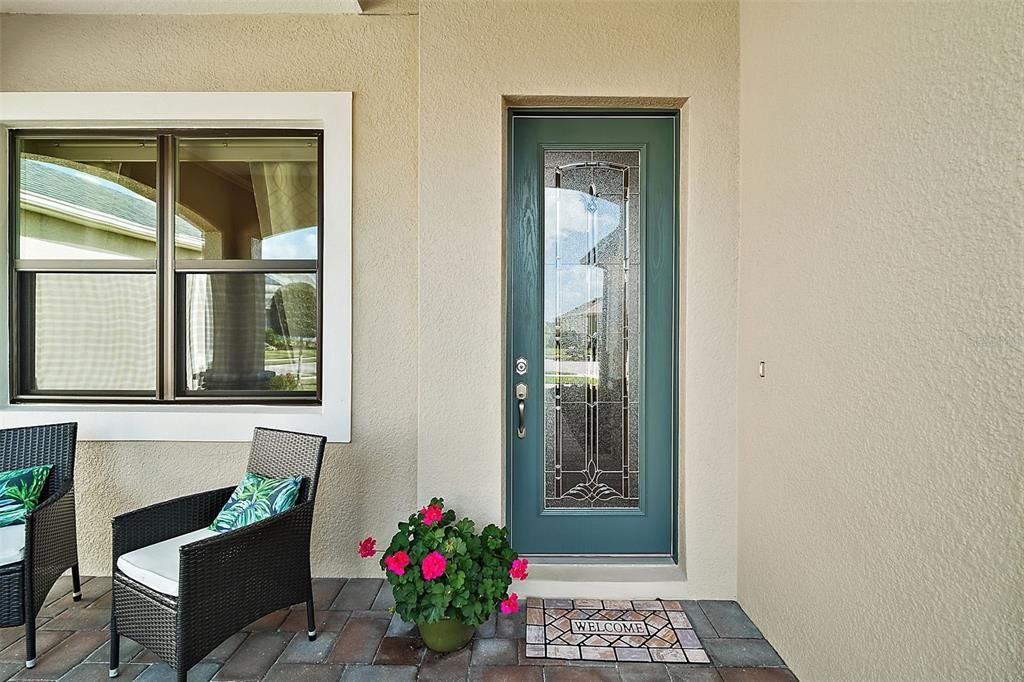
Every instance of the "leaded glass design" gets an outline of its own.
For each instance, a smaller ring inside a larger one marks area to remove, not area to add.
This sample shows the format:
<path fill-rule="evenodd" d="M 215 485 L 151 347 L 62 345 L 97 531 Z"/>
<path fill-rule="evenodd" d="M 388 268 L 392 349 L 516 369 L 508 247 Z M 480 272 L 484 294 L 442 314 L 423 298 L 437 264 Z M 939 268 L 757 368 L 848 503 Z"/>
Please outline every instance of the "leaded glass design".
<path fill-rule="evenodd" d="M 545 154 L 544 292 L 545 302 L 544 326 L 545 376 L 544 407 L 545 509 L 638 508 L 640 503 L 639 402 L 641 239 L 639 227 L 640 151 L 548 150 Z"/>

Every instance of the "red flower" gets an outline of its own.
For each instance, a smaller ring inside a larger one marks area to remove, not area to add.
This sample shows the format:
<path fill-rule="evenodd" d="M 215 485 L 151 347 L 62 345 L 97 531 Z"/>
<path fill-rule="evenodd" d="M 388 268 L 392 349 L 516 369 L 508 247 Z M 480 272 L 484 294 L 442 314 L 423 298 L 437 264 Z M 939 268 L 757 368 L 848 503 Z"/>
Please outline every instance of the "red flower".
<path fill-rule="evenodd" d="M 443 575 L 446 568 L 446 559 L 440 552 L 434 551 L 426 556 L 422 561 L 421 568 L 424 580 L 430 581 Z"/>
<path fill-rule="evenodd" d="M 359 553 L 360 557 L 365 558 L 371 557 L 375 552 L 375 548 L 376 540 L 372 537 L 368 537 L 359 543 Z"/>
<path fill-rule="evenodd" d="M 421 509 L 420 511 L 423 515 L 423 521 L 425 525 L 429 525 L 442 519 L 443 515 L 442 505 L 438 504 L 432 504 Z"/>
<path fill-rule="evenodd" d="M 403 575 L 405 571 L 405 567 L 409 565 L 410 559 L 405 551 L 399 551 L 392 555 L 385 556 L 385 562 L 388 570 L 390 570 L 397 575 Z"/>
<path fill-rule="evenodd" d="M 517 559 L 513 561 L 509 574 L 513 578 L 519 580 L 525 580 L 528 576 L 528 559 Z"/>
<path fill-rule="evenodd" d="M 509 594 L 508 598 L 504 600 L 500 603 L 500 608 L 501 612 L 507 614 L 512 613 L 516 613 L 519 611 L 518 596 L 515 592 Z"/>

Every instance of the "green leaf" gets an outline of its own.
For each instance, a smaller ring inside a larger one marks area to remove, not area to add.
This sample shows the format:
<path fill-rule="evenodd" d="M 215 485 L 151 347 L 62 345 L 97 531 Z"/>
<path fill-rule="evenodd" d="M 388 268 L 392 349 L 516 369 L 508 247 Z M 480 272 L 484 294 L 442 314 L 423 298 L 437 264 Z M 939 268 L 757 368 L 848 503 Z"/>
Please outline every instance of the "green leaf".
<path fill-rule="evenodd" d="M 274 479 L 247 472 L 239 486 L 235 489 L 224 507 L 210 526 L 211 530 L 223 532 L 257 522 L 292 508 L 297 500 L 302 481 L 301 477 Z"/>
<path fill-rule="evenodd" d="M 37 505 L 41 496 L 52 467 L 51 465 L 42 465 L 22 469 L 0 472 L 0 527 L 24 522 L 26 514 L 34 509 Z"/>
<path fill-rule="evenodd" d="M 442 520 L 428 526 L 420 521 L 418 512 L 410 515 L 409 520 L 397 523 L 398 529 L 388 549 L 389 554 L 403 549 L 410 555 L 411 565 L 401 577 L 388 572 L 388 581 L 393 587 L 397 613 L 406 620 L 418 622 L 435 622 L 445 617 L 459 618 L 468 624 L 480 625 L 487 620 L 507 593 L 511 580 L 508 573 L 514 553 L 508 543 L 506 530 L 491 523 L 478 533 L 472 519 L 458 517 L 454 509 L 445 509 Z M 424 557 L 432 551 L 441 551 L 449 561 L 445 574 L 431 581 L 423 580 L 420 565 Z M 443 504 L 443 498 L 433 498 L 429 504 Z"/>

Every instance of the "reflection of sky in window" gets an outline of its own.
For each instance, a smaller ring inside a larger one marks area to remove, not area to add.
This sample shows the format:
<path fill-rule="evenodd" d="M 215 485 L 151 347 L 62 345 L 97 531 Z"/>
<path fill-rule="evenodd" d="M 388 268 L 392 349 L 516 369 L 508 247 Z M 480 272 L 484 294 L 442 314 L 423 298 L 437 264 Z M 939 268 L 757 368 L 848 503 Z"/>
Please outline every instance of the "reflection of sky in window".
<path fill-rule="evenodd" d="M 578 191 L 565 189 L 545 188 L 545 263 L 555 263 L 555 247 L 557 242 L 560 265 L 565 266 L 579 263 L 584 260 L 590 247 L 588 236 L 588 208 L 593 210 L 595 218 L 595 244 L 620 227 L 620 207 L 613 202 Z M 556 216 L 558 216 L 558 228 L 556 232 Z"/>
<path fill-rule="evenodd" d="M 612 202 L 577 190 L 545 188 L 545 256 L 546 270 L 544 294 L 545 298 L 545 321 L 553 322 L 556 315 L 561 315 L 601 296 L 603 289 L 604 271 L 601 267 L 581 265 L 591 248 L 589 233 L 588 208 L 594 213 L 594 243 L 598 243 L 620 227 L 620 207 Z M 556 272 L 556 244 L 558 259 Z"/>
<path fill-rule="evenodd" d="M 317 227 L 313 226 L 289 231 L 263 239 L 261 246 L 262 259 L 317 259 Z"/>

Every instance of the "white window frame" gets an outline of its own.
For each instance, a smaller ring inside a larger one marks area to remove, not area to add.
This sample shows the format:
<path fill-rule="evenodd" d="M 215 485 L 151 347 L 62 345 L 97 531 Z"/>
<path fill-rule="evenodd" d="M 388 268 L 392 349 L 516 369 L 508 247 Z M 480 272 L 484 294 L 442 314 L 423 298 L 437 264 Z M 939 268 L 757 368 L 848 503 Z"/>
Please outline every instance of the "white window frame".
<path fill-rule="evenodd" d="M 351 442 L 352 302 L 352 92 L 124 92 L 84 93 L 0 92 L 0 205 L 3 209 L 0 260 L 8 267 L 8 171 L 10 167 L 9 129 L 100 128 L 306 128 L 323 130 L 323 167 L 322 284 L 323 288 L 321 392 L 321 406 L 155 404 L 135 405 L 11 403 L 10 383 L 9 279 L 2 277 L 0 307 L 0 428 L 76 420 L 80 440 L 248 441 L 255 425 L 323 434 L 332 442 Z"/>

